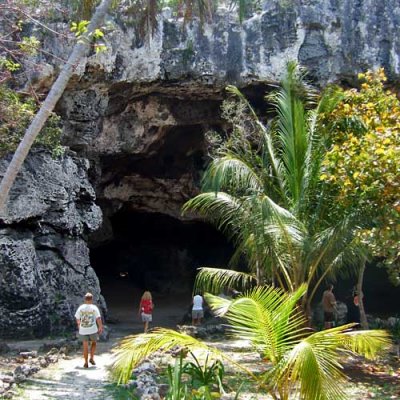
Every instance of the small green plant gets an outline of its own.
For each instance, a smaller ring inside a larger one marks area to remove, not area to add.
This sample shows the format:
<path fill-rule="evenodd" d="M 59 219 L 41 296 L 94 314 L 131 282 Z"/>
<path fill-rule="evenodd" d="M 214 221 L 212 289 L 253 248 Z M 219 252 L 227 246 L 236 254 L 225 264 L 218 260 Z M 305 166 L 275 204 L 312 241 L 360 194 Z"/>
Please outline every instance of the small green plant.
<path fill-rule="evenodd" d="M 184 372 L 190 376 L 192 385 L 196 387 L 210 387 L 214 384 L 218 385 L 219 388 L 222 389 L 222 382 L 225 371 L 224 366 L 220 360 L 216 360 L 209 365 L 209 354 L 207 354 L 204 364 L 201 364 L 194 354 L 190 352 L 191 357 L 193 358 L 194 362 L 187 362 L 184 368 Z"/>
<path fill-rule="evenodd" d="M 168 400 L 211 400 L 220 397 L 221 392 L 223 392 L 222 381 L 225 371 L 222 361 L 216 360 L 209 364 L 209 355 L 207 354 L 204 364 L 201 363 L 191 351 L 190 354 L 194 361 L 184 362 L 183 357 L 183 352 L 181 352 L 179 358 L 176 359 L 174 366 L 168 365 L 167 374 L 169 389 L 166 398 Z M 190 379 L 190 384 L 185 379 L 186 374 Z M 218 387 L 218 390 L 213 389 L 214 385 Z"/>
<path fill-rule="evenodd" d="M 183 354 L 181 351 L 179 358 L 176 359 L 174 367 L 168 364 L 167 373 L 169 388 L 166 398 L 166 400 L 186 400 L 188 397 L 188 390 L 187 385 L 183 383 L 182 378 L 184 373 L 184 369 L 185 365 L 183 363 Z"/>

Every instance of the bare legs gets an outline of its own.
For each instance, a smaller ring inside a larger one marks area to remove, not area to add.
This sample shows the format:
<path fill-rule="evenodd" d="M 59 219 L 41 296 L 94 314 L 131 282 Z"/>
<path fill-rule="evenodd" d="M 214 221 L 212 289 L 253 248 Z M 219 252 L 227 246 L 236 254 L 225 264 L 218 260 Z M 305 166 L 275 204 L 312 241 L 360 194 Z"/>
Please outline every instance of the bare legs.
<path fill-rule="evenodd" d="M 144 321 L 144 333 L 147 333 L 148 329 L 149 322 L 148 321 Z"/>
<path fill-rule="evenodd" d="M 84 364 L 84 368 L 88 368 L 88 341 L 83 341 L 83 348 Z"/>
<path fill-rule="evenodd" d="M 88 368 L 89 348 L 89 341 L 83 341 L 83 350 L 84 364 L 84 368 Z M 94 358 L 96 347 L 97 343 L 95 341 L 91 341 L 90 354 L 90 361 L 92 365 L 95 365 Z"/>
<path fill-rule="evenodd" d="M 199 318 L 192 318 L 192 324 L 193 326 L 197 326 L 201 325 L 201 317 L 197 317 Z"/>
<path fill-rule="evenodd" d="M 96 347 L 97 343 L 94 341 L 92 341 L 91 344 L 90 357 L 90 361 L 92 365 L 95 365 L 94 358 Z"/>

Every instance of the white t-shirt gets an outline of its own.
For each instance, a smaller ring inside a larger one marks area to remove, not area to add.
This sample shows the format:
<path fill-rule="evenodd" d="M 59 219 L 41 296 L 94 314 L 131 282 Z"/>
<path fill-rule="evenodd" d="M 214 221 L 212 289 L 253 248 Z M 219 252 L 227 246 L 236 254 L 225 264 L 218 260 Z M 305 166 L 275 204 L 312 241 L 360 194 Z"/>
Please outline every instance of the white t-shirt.
<path fill-rule="evenodd" d="M 193 298 L 193 310 L 202 310 L 203 308 L 203 299 L 201 295 L 195 295 Z"/>
<path fill-rule="evenodd" d="M 75 314 L 75 318 L 80 321 L 79 334 L 84 335 L 88 335 L 97 333 L 98 329 L 96 321 L 97 318 L 101 317 L 98 307 L 92 304 L 83 304 L 79 306 Z"/>

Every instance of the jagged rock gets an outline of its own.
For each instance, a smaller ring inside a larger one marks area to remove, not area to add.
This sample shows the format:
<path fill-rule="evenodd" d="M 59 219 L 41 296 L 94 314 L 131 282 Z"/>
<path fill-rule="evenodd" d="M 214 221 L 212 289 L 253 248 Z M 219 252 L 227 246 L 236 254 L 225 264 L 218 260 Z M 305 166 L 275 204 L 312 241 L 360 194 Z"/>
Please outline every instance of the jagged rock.
<path fill-rule="evenodd" d="M 14 370 L 13 375 L 14 379 L 16 383 L 20 383 L 24 381 L 28 377 L 33 374 L 39 371 L 40 369 L 41 368 L 35 365 L 25 364 L 20 366 L 19 366 Z"/>
<path fill-rule="evenodd" d="M 37 351 L 31 351 L 27 352 L 21 352 L 19 353 L 21 357 L 23 357 L 25 359 L 37 357 Z"/>
<path fill-rule="evenodd" d="M 9 375 L 2 375 L 4 374 L 0 375 L 0 380 L 1 382 L 10 384 L 14 383 L 14 379 L 13 376 Z"/>
<path fill-rule="evenodd" d="M 111 330 L 107 325 L 103 325 L 103 331 L 99 336 L 99 340 L 103 342 L 105 342 L 109 341 L 110 337 L 110 334 Z"/>
<path fill-rule="evenodd" d="M 39 352 L 44 353 L 59 354 L 57 353 L 63 352 L 67 354 L 80 348 L 81 346 L 79 342 L 78 344 L 78 341 L 74 339 L 63 339 L 50 343 L 45 343 L 40 346 L 39 351 Z"/>
<path fill-rule="evenodd" d="M 156 367 L 152 362 L 146 361 L 134 369 L 133 373 L 135 377 L 135 381 L 130 381 L 127 387 L 135 389 L 135 394 L 142 400 L 148 399 L 146 400 L 153 399 L 155 400 L 160 399 L 158 383 L 156 381 Z"/>
<path fill-rule="evenodd" d="M 88 161 L 67 155 L 55 160 L 48 152 L 36 151 L 28 157 L 11 191 L 7 209 L 0 217 L 0 337 L 34 337 L 60 331 L 75 326 L 74 312 L 89 288 L 104 311 L 105 305 L 100 293 L 98 280 L 90 265 L 88 248 L 83 235 L 97 228 L 101 222 L 101 210 L 95 203 L 95 193 L 87 178 Z M 0 161 L 0 171 L 4 171 L 9 161 L 9 157 Z"/>

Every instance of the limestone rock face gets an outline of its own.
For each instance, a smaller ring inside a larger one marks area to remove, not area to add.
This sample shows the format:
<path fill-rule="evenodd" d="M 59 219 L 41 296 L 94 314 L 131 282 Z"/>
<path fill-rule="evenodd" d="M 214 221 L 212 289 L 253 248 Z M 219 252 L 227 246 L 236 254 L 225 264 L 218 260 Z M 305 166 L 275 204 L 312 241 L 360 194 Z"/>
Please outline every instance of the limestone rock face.
<path fill-rule="evenodd" d="M 222 129 L 224 123 L 219 114 L 226 84 L 234 84 L 242 88 L 245 94 L 257 101 L 282 76 L 287 60 L 297 60 L 308 69 L 311 79 L 318 85 L 334 82 L 353 83 L 358 72 L 383 66 L 392 81 L 398 80 L 400 73 L 400 38 L 396 31 L 400 21 L 400 4 L 395 0 L 361 0 L 293 1 L 267 0 L 259 12 L 239 23 L 236 11 L 220 7 L 212 23 L 202 26 L 195 20 L 184 25 L 182 20 L 171 18 L 171 11 L 166 9 L 160 18 L 157 32 L 148 40 L 139 37 L 130 16 L 122 7 L 109 16 L 108 21 L 113 27 L 106 35 L 107 50 L 103 53 L 93 54 L 82 62 L 57 108 L 65 120 L 64 143 L 93 160 L 96 172 L 95 183 L 98 198 L 108 205 L 112 213 L 124 204 L 144 210 L 178 216 L 183 202 L 196 193 L 199 171 L 203 169 L 207 159 L 204 132 L 211 128 Z M 44 39 L 52 53 L 66 52 L 66 45 L 54 47 L 54 43 Z M 176 197 L 178 190 L 185 194 Z"/>
<path fill-rule="evenodd" d="M 400 42 L 398 27 L 400 20 L 400 3 L 396 0 L 328 0 L 324 1 L 308 0 L 300 1 L 264 0 L 262 10 L 239 24 L 236 11 L 220 7 L 211 24 L 205 24 L 202 28 L 196 21 L 183 25 L 183 21 L 172 18 L 167 10 L 160 19 L 158 32 L 147 42 L 138 36 L 129 14 L 122 9 L 109 20 L 114 24 L 114 28 L 107 36 L 109 51 L 90 57 L 85 76 L 86 82 L 102 74 L 103 80 L 115 82 L 131 82 L 138 86 L 162 81 L 169 84 L 170 88 L 183 87 L 186 81 L 201 87 L 219 86 L 234 82 L 242 86 L 256 80 L 276 81 L 281 75 L 287 60 L 295 59 L 308 68 L 312 76 L 320 83 L 348 78 L 365 69 L 383 66 L 393 78 L 398 77 L 400 72 L 399 56 Z"/>
<path fill-rule="evenodd" d="M 33 337 L 61 331 L 73 327 L 75 310 L 87 291 L 92 291 L 98 304 L 105 312 L 105 304 L 100 292 L 98 279 L 90 265 L 88 248 L 84 238 L 86 234 L 100 226 L 102 219 L 101 209 L 95 204 L 95 193 L 87 178 L 88 161 L 66 155 L 59 159 L 53 159 L 47 152 L 34 152 L 28 158 L 11 192 L 7 210 L 0 218 L 0 337 Z M 1 160 L 0 170 L 4 172 L 9 160 Z"/>

